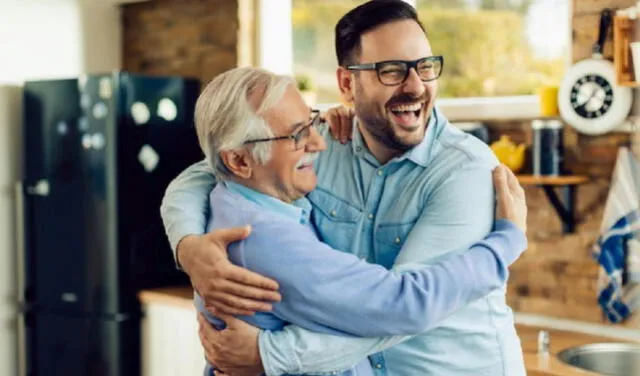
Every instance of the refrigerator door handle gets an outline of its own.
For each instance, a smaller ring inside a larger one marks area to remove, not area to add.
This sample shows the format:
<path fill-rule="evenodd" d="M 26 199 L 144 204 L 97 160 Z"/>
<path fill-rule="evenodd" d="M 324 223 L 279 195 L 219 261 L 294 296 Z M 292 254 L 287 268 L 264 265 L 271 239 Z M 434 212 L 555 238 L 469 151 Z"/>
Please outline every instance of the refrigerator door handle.
<path fill-rule="evenodd" d="M 25 312 L 24 308 L 26 303 L 25 290 L 26 281 L 25 280 L 25 235 L 24 194 L 22 182 L 16 182 L 15 187 L 15 214 L 17 239 L 16 240 L 16 267 L 18 310 L 19 308 L 17 333 L 18 339 L 18 371 L 20 376 L 26 375 L 26 327 Z"/>

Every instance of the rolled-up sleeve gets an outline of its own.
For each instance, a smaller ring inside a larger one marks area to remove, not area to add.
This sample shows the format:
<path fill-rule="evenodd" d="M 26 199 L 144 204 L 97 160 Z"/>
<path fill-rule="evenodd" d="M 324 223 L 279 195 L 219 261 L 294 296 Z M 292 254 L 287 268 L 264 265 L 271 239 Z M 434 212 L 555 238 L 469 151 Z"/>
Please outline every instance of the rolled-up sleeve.
<path fill-rule="evenodd" d="M 215 184 L 215 179 L 207 162 L 203 160 L 189 167 L 171 182 L 165 193 L 160 210 L 165 230 L 175 258 L 178 244 L 185 236 L 192 234 L 203 234 L 206 228 L 207 218 L 209 214 L 209 195 Z"/>

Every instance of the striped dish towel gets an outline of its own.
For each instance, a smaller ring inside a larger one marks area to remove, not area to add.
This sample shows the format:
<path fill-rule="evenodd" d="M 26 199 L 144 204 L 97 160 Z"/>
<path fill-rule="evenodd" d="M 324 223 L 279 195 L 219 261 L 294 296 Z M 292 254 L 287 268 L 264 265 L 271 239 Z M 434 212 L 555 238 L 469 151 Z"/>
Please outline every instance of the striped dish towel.
<path fill-rule="evenodd" d="M 609 193 L 605 207 L 600 236 L 595 245 L 593 254 L 600 266 L 598 285 L 598 302 L 609 321 L 616 323 L 621 322 L 632 314 L 640 305 L 640 205 L 639 201 L 640 189 L 640 165 L 628 148 L 622 147 L 619 151 Z"/>

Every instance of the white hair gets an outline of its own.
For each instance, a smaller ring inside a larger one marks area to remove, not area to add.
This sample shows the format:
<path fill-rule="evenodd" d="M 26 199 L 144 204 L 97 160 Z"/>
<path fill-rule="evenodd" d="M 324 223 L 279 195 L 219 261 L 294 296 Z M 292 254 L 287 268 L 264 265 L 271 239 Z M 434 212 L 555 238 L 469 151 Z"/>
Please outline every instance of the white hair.
<path fill-rule="evenodd" d="M 263 117 L 264 113 L 274 106 L 283 96 L 288 86 L 294 83 L 293 78 L 274 74 L 265 70 L 251 67 L 243 67 L 229 70 L 215 77 L 205 88 L 197 100 L 195 110 L 195 125 L 200 145 L 217 179 L 223 180 L 231 175 L 220 156 L 220 152 L 238 149 L 244 147 L 244 143 L 249 140 L 274 137 L 270 126 Z M 252 156 L 258 163 L 263 164 L 267 163 L 271 157 L 271 142 L 260 142 L 250 145 Z M 258 102 L 253 104 L 250 102 L 253 95 L 258 95 Z"/>

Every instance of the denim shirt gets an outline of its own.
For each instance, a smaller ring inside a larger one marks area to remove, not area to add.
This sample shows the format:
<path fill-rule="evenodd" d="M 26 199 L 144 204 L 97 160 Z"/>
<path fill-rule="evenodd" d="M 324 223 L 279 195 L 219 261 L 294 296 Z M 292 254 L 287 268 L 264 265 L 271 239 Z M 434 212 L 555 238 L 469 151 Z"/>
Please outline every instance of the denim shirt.
<path fill-rule="evenodd" d="M 312 220 L 321 240 L 332 247 L 386 267 L 414 269 L 437 262 L 445 255 L 461 253 L 488 234 L 493 226 L 494 196 L 491 171 L 498 163 L 487 145 L 451 126 L 438 110 L 434 109 L 423 141 L 402 155 L 382 165 L 369 152 L 358 130 L 354 127 L 352 143 L 342 144 L 327 136 L 327 150 L 321 154 L 317 163 L 318 187 L 308 197 L 313 206 Z M 515 330 L 512 311 L 505 302 L 506 286 L 474 301 L 439 323 L 437 327 L 419 335 L 376 338 L 351 338 L 318 333 L 291 324 L 276 332 L 262 331 L 259 340 L 263 363 L 268 375 L 330 372 L 349 368 L 370 353 L 370 361 L 377 375 L 473 375 L 510 376 L 525 375 L 521 346 Z M 162 210 L 168 235 L 174 248 L 182 237 L 191 233 L 201 233 L 205 226 L 207 211 L 207 195 L 213 184 L 210 169 L 204 165 L 194 167 L 173 182 L 167 192 Z"/>
<path fill-rule="evenodd" d="M 504 284 L 508 274 L 507 266 L 524 250 L 526 242 L 524 234 L 507 221 L 501 221 L 499 230 L 483 241 L 475 244 L 469 252 L 448 258 L 435 267 L 424 267 L 419 270 L 394 273 L 378 265 L 368 263 L 350 254 L 337 251 L 320 242 L 309 220 L 310 203 L 304 198 L 297 201 L 295 206 L 236 183 L 229 181 L 216 185 L 210 196 L 212 214 L 206 231 L 251 224 L 253 233 L 248 239 L 234 243 L 229 248 L 229 258 L 235 264 L 279 281 L 283 300 L 275 304 L 272 312 L 239 317 L 254 326 L 269 330 L 280 330 L 291 322 L 315 332 L 346 336 L 367 337 L 415 333 L 425 331 L 454 311 Z M 361 362 L 340 375 L 374 375 L 369 363 L 363 356 Z M 203 301 L 196 292 L 195 305 L 217 329 L 223 328 L 223 322 L 206 311 Z"/>

